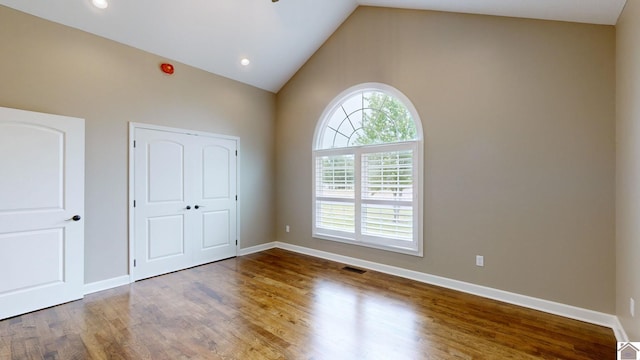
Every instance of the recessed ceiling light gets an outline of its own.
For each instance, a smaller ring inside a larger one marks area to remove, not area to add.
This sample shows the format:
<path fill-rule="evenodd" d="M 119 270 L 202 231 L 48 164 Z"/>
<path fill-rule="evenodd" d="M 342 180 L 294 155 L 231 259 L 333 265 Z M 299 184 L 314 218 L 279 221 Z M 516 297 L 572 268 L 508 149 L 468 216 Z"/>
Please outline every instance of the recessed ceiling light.
<path fill-rule="evenodd" d="M 250 64 L 250 60 L 247 58 L 242 58 L 240 62 L 242 66 L 248 66 Z"/>
<path fill-rule="evenodd" d="M 107 0 L 92 0 L 93 5 L 98 8 L 100 9 L 104 9 L 108 7 L 108 4 Z"/>

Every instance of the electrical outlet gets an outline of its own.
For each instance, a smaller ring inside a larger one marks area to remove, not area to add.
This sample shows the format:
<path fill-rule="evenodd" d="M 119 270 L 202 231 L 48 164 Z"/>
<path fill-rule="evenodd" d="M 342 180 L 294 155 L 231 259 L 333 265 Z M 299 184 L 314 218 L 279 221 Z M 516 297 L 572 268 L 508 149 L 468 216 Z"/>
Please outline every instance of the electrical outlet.
<path fill-rule="evenodd" d="M 288 225 L 285 226 L 285 230 L 288 234 L 290 231 L 290 226 Z"/>
<path fill-rule="evenodd" d="M 476 266 L 483 267 L 484 265 L 484 257 L 480 255 L 477 255 L 476 258 Z"/>
<path fill-rule="evenodd" d="M 635 317 L 635 302 L 633 298 L 630 298 L 630 313 L 632 317 Z"/>

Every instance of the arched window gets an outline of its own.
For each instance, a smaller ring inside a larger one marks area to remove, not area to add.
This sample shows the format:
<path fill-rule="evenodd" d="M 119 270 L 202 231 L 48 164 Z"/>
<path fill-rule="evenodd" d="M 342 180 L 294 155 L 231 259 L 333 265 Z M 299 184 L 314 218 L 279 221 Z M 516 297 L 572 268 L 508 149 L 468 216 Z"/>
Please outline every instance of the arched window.
<path fill-rule="evenodd" d="M 401 92 L 387 85 L 376 83 L 366 83 L 348 89 L 335 98 L 325 110 L 317 125 L 314 140 L 313 154 L 314 160 L 313 237 L 344 242 L 422 256 L 422 133 L 421 122 L 413 105 Z"/>

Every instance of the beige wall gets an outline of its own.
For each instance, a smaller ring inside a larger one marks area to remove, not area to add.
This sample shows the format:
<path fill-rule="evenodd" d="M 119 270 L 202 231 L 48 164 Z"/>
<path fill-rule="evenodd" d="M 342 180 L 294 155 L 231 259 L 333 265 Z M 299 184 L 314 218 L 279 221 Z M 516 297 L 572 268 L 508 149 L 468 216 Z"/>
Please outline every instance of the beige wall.
<path fill-rule="evenodd" d="M 277 95 L 276 140 L 277 237 L 280 241 L 396 266 L 608 313 L 615 312 L 614 214 L 615 27 L 421 11 L 360 7 Z M 311 238 L 311 145 L 315 126 L 325 106 L 343 90 L 355 84 L 372 81 L 386 83 L 399 89 L 413 102 L 422 119 L 425 137 L 424 200 L 425 257 L 421 258 Z M 485 268 L 475 267 L 475 254 L 485 255 Z M 291 233 L 284 232 L 285 223 L 291 225 Z"/>
<path fill-rule="evenodd" d="M 271 93 L 174 62 L 177 71 L 171 77 L 161 74 L 159 65 L 164 59 L 93 35 L 49 22 L 0 6 L 0 106 L 86 118 L 86 185 L 85 282 L 89 283 L 128 274 L 127 202 L 128 180 L 128 121 L 134 121 L 239 136 L 241 140 L 241 246 L 245 247 L 273 240 L 274 166 L 274 133 L 275 95 Z"/>
<path fill-rule="evenodd" d="M 631 341 L 640 341 L 640 161 L 640 1 L 628 1 L 617 25 L 616 38 L 617 42 L 616 55 L 617 86 L 616 91 L 617 112 L 616 135 L 617 144 L 616 151 L 616 266 L 616 312 Z M 637 301 L 635 319 L 630 316 L 630 300 L 631 296 Z"/>

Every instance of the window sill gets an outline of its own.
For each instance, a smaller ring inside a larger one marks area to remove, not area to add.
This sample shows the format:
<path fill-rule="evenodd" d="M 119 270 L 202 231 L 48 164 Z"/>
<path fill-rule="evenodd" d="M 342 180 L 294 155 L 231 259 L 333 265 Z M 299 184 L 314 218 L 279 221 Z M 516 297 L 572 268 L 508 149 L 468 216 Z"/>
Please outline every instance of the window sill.
<path fill-rule="evenodd" d="M 421 245 L 418 250 L 411 248 L 377 244 L 368 242 L 358 241 L 348 238 L 333 235 L 329 235 L 321 233 L 313 233 L 312 236 L 313 238 L 321 240 L 325 240 L 344 243 L 352 245 L 371 248 L 408 255 L 420 257 L 424 257 Z"/>

